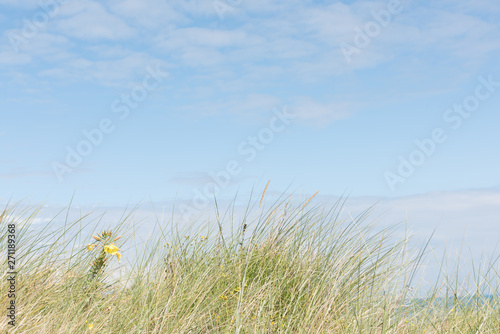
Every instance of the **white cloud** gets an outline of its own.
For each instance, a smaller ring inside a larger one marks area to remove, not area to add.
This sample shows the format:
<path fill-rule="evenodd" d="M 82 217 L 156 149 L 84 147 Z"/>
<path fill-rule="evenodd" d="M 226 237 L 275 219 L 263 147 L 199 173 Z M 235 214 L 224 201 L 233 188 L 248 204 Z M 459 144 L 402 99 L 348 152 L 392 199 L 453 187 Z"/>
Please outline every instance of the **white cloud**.
<path fill-rule="evenodd" d="M 232 6 L 239 12 L 244 13 L 247 11 L 253 14 L 267 14 L 281 12 L 279 13 L 284 13 L 292 8 L 299 10 L 302 10 L 304 6 L 304 2 L 297 0 L 256 0 L 252 1 L 242 0 L 238 6 Z"/>
<path fill-rule="evenodd" d="M 49 223 L 52 219 L 53 218 L 34 218 L 32 224 L 36 225 L 39 224 L 45 224 Z"/>
<path fill-rule="evenodd" d="M 409 77 L 421 68 L 432 71 L 434 58 L 438 56 L 441 63 L 452 63 L 457 76 L 444 79 L 440 86 L 456 82 L 458 75 L 472 71 L 466 64 L 480 61 L 500 48 L 500 39 L 497 24 L 473 13 L 485 9 L 489 1 L 482 0 L 473 11 L 471 2 L 465 7 L 449 5 L 447 11 L 418 3 L 404 6 L 404 10 L 349 64 L 340 50 L 339 43 L 353 41 L 355 27 L 363 27 L 368 20 L 372 20 L 370 11 L 387 8 L 387 1 L 322 4 L 313 3 L 260 0 L 256 1 L 242 1 L 226 19 L 220 20 L 210 1 L 205 2 L 192 0 L 169 3 L 159 0 L 114 0 L 103 2 L 74 0 L 61 7 L 59 13 L 47 24 L 46 33 L 41 32 L 21 48 L 23 52 L 17 57 L 0 47 L 0 63 L 8 65 L 36 62 L 39 74 L 46 78 L 77 80 L 89 80 L 104 85 L 124 86 L 147 64 L 167 58 L 177 72 L 189 74 L 178 78 L 175 88 L 180 92 L 187 89 L 216 93 L 221 86 L 230 97 L 205 103 L 202 112 L 234 109 L 236 113 L 244 114 L 249 110 L 267 109 L 271 103 L 287 104 L 276 90 L 277 84 L 294 85 L 299 89 L 309 84 L 320 85 L 327 83 L 334 85 L 339 75 L 351 74 L 358 77 L 359 70 L 373 68 L 385 63 L 393 62 L 406 69 L 405 76 Z M 294 107 L 302 120 L 310 122 L 328 122 L 349 116 L 358 106 L 351 102 L 355 98 L 322 102 L 303 97 L 296 99 Z M 252 101 L 245 100 L 251 93 L 273 96 L 272 101 L 258 104 L 259 97 Z M 364 92 L 356 92 L 356 97 L 363 96 Z"/>
<path fill-rule="evenodd" d="M 454 55 L 471 59 L 481 59 L 490 52 L 496 50 L 500 50 L 500 32 L 495 25 L 488 23 L 477 17 L 460 13 L 438 12 L 430 23 L 424 27 L 421 36 L 421 43 L 425 45 L 434 45 L 443 51 L 447 51 Z"/>
<path fill-rule="evenodd" d="M 453 0 L 444 0 L 443 4 L 447 6 L 451 6 L 457 10 L 457 11 L 471 13 L 475 14 L 490 15 L 494 15 L 500 12 L 500 2 L 493 0 L 463 0 L 459 1 Z"/>
<path fill-rule="evenodd" d="M 102 4 L 94 1 L 75 1 L 61 7 L 61 18 L 57 19 L 54 24 L 58 32 L 65 35 L 85 40 L 97 40 L 101 39 L 112 40 L 118 40 L 132 37 L 137 33 L 131 28 L 120 18 L 108 12 Z"/>
<path fill-rule="evenodd" d="M 500 221 L 500 192 L 496 190 L 489 190 L 478 190 L 447 192 L 437 192 L 397 198 L 352 198 L 358 209 L 374 203 L 380 201 L 376 206 L 375 216 L 384 213 L 382 221 L 392 223 L 401 222 L 407 220 L 408 226 L 422 239 L 430 236 L 436 227 L 436 232 L 434 237 L 435 245 L 441 246 L 454 244 L 456 247 L 465 237 L 471 247 L 479 251 L 488 246 L 492 250 L 500 238 L 500 229 L 496 228 Z"/>
<path fill-rule="evenodd" d="M 197 66 L 209 67 L 220 66 L 226 63 L 232 63 L 241 62 L 242 58 L 234 59 L 233 55 L 236 49 L 246 50 L 259 42 L 258 37 L 252 36 L 241 30 L 229 30 L 213 29 L 193 27 L 194 28 L 183 28 L 170 30 L 160 34 L 153 39 L 154 47 L 164 53 L 166 53 L 180 61 L 179 65 L 199 67 Z M 250 55 L 246 55 L 245 58 L 252 59 L 253 51 Z"/>
<path fill-rule="evenodd" d="M 43 77 L 50 77 L 75 81 L 85 81 L 94 82 L 106 86 L 112 86 L 125 87 L 129 86 L 146 74 L 146 67 L 149 66 L 155 68 L 158 63 L 166 70 L 167 65 L 163 60 L 152 57 L 146 54 L 133 52 L 124 57 L 111 59 L 94 61 L 84 58 L 74 58 L 59 64 L 55 67 L 41 71 L 39 74 Z"/>
<path fill-rule="evenodd" d="M 492 252 L 500 237 L 500 231 L 497 227 L 500 222 L 500 192 L 496 190 L 485 190 L 428 193 L 413 196 L 394 198 L 366 197 L 349 197 L 346 203 L 341 218 L 357 215 L 375 204 L 374 210 L 367 218 L 366 223 L 374 224 L 379 228 L 405 223 L 410 232 L 415 233 L 417 240 L 416 246 L 431 236 L 435 228 L 434 247 L 442 251 L 445 245 L 459 246 L 464 238 L 475 254 L 480 254 L 486 247 Z M 80 213 L 97 209 L 118 215 L 124 211 L 125 207 L 96 207 L 94 203 L 86 208 L 72 209 L 72 215 L 79 216 Z M 154 221 L 150 206 L 145 204 L 141 208 L 136 216 L 137 221 L 145 218 L 145 229 L 152 228 Z M 206 181 L 202 174 L 196 175 L 177 176 L 174 181 L 187 182 L 188 187 Z M 315 197 L 311 205 L 334 203 L 339 197 L 320 194 Z M 235 208 L 235 212 L 244 211 L 247 204 L 248 198 L 242 198 L 246 195 L 240 194 Z M 42 220 L 54 217 L 51 215 L 60 211 L 61 207 L 51 207 L 47 212 L 42 211 L 38 217 Z M 270 191 L 266 192 L 266 202 L 271 203 L 279 196 L 286 196 L 286 194 Z M 168 211 L 176 204 L 182 204 L 182 200 L 166 203 L 165 207 Z M 309 198 L 312 194 L 296 195 L 293 202 Z M 233 196 L 226 198 L 220 198 L 220 203 L 230 204 Z M 160 202 L 152 203 L 156 207 L 162 206 Z M 399 231 L 404 233 L 404 224 Z M 108 218 L 109 222 L 117 221 Z M 170 212 L 165 215 L 170 217 Z"/>
<path fill-rule="evenodd" d="M 171 3 L 161 0 L 112 0 L 108 2 L 112 12 L 125 18 L 137 25 L 149 29 L 156 29 L 161 27 L 170 26 L 175 22 L 180 20 L 184 20 L 184 15 L 170 7 L 175 3 Z"/>
<path fill-rule="evenodd" d="M 37 178 L 51 178 L 53 177 L 53 173 L 49 171 L 37 170 L 32 170 L 25 168 L 20 168 L 20 169 L 13 171 L 5 173 L 0 173 L 0 178 L 9 179 L 16 179 Z"/>
<path fill-rule="evenodd" d="M 32 9 L 37 8 L 39 4 L 39 0 L 26 0 L 22 1 L 12 0 L 0 0 L 0 5 L 10 6 L 18 8 L 27 9 Z"/>
<path fill-rule="evenodd" d="M 25 44 L 21 45 L 19 49 L 21 55 L 29 55 L 32 60 L 43 60 L 49 63 L 59 62 L 70 58 L 74 56 L 68 51 L 71 47 L 72 43 L 69 39 L 64 36 L 41 32 L 34 38 L 30 40 Z"/>
<path fill-rule="evenodd" d="M 323 8 L 315 7 L 307 9 L 300 13 L 299 21 L 304 25 L 306 32 L 308 32 L 318 39 L 331 46 L 337 47 L 340 42 L 344 41 L 353 35 L 353 28 L 357 25 L 359 26 L 365 23 L 360 16 L 355 14 L 349 5 L 341 3 L 335 3 Z"/>
<path fill-rule="evenodd" d="M 214 101 L 209 99 L 198 102 L 194 101 L 188 105 L 181 108 L 182 111 L 195 113 L 202 116 L 221 115 L 236 115 L 247 120 L 259 120 L 263 115 L 267 115 L 274 108 L 278 108 L 282 107 L 282 103 L 281 99 L 273 95 L 257 93 L 249 93 L 242 96 L 231 96 L 225 99 L 219 99 Z"/>
<path fill-rule="evenodd" d="M 425 255 L 423 265 L 418 271 L 413 284 L 418 284 L 421 278 L 432 284 L 436 280 L 443 254 L 446 250 L 446 258 L 452 266 L 457 253 L 461 252 L 461 271 L 467 273 L 471 268 L 468 259 L 473 258 L 477 261 L 483 256 L 487 258 L 496 258 L 498 254 L 497 244 L 500 239 L 500 193 L 497 189 L 468 191 L 430 193 L 413 196 L 395 198 L 363 197 L 352 197 L 348 199 L 339 216 L 339 221 L 346 225 L 352 217 L 356 217 L 364 211 L 375 204 L 374 208 L 362 224 L 374 225 L 374 232 L 399 224 L 393 235 L 394 241 L 398 241 L 406 235 L 414 235 L 408 246 L 410 252 L 416 252 L 423 246 L 435 231 L 427 251 L 432 250 Z M 158 224 L 165 224 L 172 217 L 178 227 L 182 229 L 189 226 L 195 230 L 199 227 L 199 222 L 211 220 L 200 219 L 196 224 L 181 216 L 180 211 L 184 204 L 189 204 L 190 200 L 172 200 L 172 201 L 144 203 L 134 212 L 133 221 L 140 222 L 140 229 L 136 229 L 138 239 L 144 238 L 152 233 Z M 106 212 L 95 231 L 85 230 L 89 237 L 97 230 L 115 226 L 127 210 L 125 206 L 105 207 L 97 203 L 81 207 L 72 207 L 69 211 L 69 221 L 74 221 L 88 212 L 94 212 L 83 222 L 88 222 Z M 217 199 L 221 212 L 230 207 L 235 222 L 244 216 L 248 201 L 247 195 L 239 194 L 235 200 L 232 196 Z M 56 206 L 45 206 L 35 219 L 36 228 L 44 229 L 45 224 L 52 220 L 64 208 Z M 309 205 L 324 205 L 328 208 L 339 199 L 335 196 L 323 195 L 319 193 Z M 199 182 L 205 182 L 201 175 L 184 175 L 187 177 L 178 177 L 174 180 L 182 183 L 189 187 Z M 266 194 L 264 206 L 268 206 L 281 196 L 288 195 L 270 190 Z M 295 194 L 292 198 L 291 205 L 302 203 L 313 194 Z M 50 225 L 55 227 L 64 225 L 65 215 L 60 215 Z M 210 204 L 206 212 L 200 212 L 201 217 L 212 217 L 214 210 Z M 231 220 L 222 220 L 223 226 L 231 224 Z M 251 211 L 248 217 L 255 217 L 259 213 Z M 254 203 L 260 200 L 254 196 Z M 23 217 L 15 217 L 21 221 Z"/>
<path fill-rule="evenodd" d="M 307 122 L 311 122 L 318 125 L 325 124 L 338 120 L 348 118 L 353 115 L 358 107 L 355 103 L 349 102 L 339 102 L 321 103 L 312 99 L 312 98 L 303 96 L 297 98 L 295 104 L 290 107 L 290 111 L 301 120 Z"/>
<path fill-rule="evenodd" d="M 26 54 L 18 54 L 9 49 L 3 50 L 0 49 L 0 65 L 5 65 L 9 66 L 14 65 L 20 65 L 28 63 L 33 59 L 28 55 Z"/>
<path fill-rule="evenodd" d="M 194 27 L 196 28 L 184 28 L 173 31 L 171 35 L 166 38 L 174 45 L 178 43 L 182 45 L 195 45 L 219 48 L 224 47 L 238 46 L 245 45 L 249 42 L 247 38 L 247 34 L 243 31 L 239 30 L 219 30 Z"/>

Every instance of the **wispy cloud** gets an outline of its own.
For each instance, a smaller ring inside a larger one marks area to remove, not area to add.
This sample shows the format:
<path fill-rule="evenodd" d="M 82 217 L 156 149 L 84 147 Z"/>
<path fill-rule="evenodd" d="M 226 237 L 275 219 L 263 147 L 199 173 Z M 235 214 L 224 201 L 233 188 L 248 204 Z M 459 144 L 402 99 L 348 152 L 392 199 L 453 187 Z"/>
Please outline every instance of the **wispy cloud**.
<path fill-rule="evenodd" d="M 16 53 L 9 49 L 3 48 L 4 49 L 3 51 L 0 47 L 0 66 L 20 65 L 25 64 L 30 62 L 32 58 L 29 55 L 25 54 L 20 55 Z"/>
<path fill-rule="evenodd" d="M 44 171 L 30 170 L 26 168 L 24 168 L 13 171 L 1 173 L 0 171 L 0 178 L 8 179 L 29 178 L 53 178 L 53 174 L 49 171 Z"/>
<path fill-rule="evenodd" d="M 135 31 L 126 24 L 123 19 L 110 13 L 101 3 L 93 1 L 74 1 L 65 5 L 61 9 L 61 18 L 54 22 L 55 29 L 68 36 L 86 40 L 119 40 L 134 37 Z"/>
<path fill-rule="evenodd" d="M 398 232 L 403 232 L 406 228 L 410 234 L 414 234 L 417 238 L 415 246 L 420 246 L 420 242 L 430 237 L 435 229 L 433 246 L 440 251 L 444 250 L 444 245 L 458 247 L 465 238 L 466 243 L 478 255 L 486 248 L 492 251 L 500 239 L 500 230 L 496 227 L 500 218 L 500 193 L 497 188 L 489 190 L 466 190 L 451 192 L 436 192 L 396 198 L 368 197 L 349 197 L 340 218 L 353 217 L 370 207 L 375 205 L 366 223 L 374 222 L 379 228 L 401 224 Z M 135 217 L 137 221 L 145 219 L 144 231 L 154 226 L 154 220 L 153 207 L 165 209 L 166 217 L 172 216 L 170 211 L 174 205 L 183 204 L 183 199 L 164 202 L 152 202 L 144 203 Z M 86 207 L 74 209 L 72 213 L 78 215 L 82 212 L 99 210 L 112 213 L 108 219 L 110 223 L 114 221 L 114 215 L 124 211 L 126 207 L 106 207 L 96 202 Z M 188 185 L 195 185 L 199 182 L 206 182 L 205 177 L 199 173 L 175 176 L 172 181 Z M 310 205 L 331 203 L 335 202 L 339 197 L 325 196 L 320 193 Z M 237 202 L 234 207 L 236 215 L 244 212 L 248 199 L 239 193 L 238 198 L 243 198 L 243 202 Z M 47 220 L 54 213 L 63 208 L 52 206 L 39 215 L 39 220 Z M 273 199 L 287 194 L 271 191 L 266 192 L 266 201 L 272 203 Z M 313 194 L 305 194 L 301 197 L 296 194 L 293 201 L 300 201 L 299 197 L 305 200 Z M 219 198 L 220 202 L 229 204 L 232 198 Z M 211 212 L 210 206 L 207 210 Z"/>
<path fill-rule="evenodd" d="M 304 96 L 296 98 L 296 103 L 290 108 L 292 113 L 296 115 L 300 119 L 304 121 L 319 125 L 324 125 L 339 120 L 351 117 L 359 108 L 359 103 L 352 102 L 348 101 L 344 102 L 338 102 L 320 103 L 309 97 Z"/>
<path fill-rule="evenodd" d="M 9 6 L 26 9 L 33 9 L 35 8 L 39 5 L 39 1 L 37 0 L 15 1 L 17 0 L 0 0 L 0 5 L 4 5 Z"/>
<path fill-rule="evenodd" d="M 123 1 L 117 0 L 108 1 L 111 12 L 123 18 L 133 26 L 140 28 L 145 28 L 149 30 L 155 30 L 159 28 L 169 27 L 173 27 L 176 22 L 186 22 L 187 20 L 183 12 L 180 11 L 173 8 L 173 6 L 186 3 L 192 5 L 191 9 L 197 8 L 195 1 L 166 2 L 159 0 L 142 0 L 144 1 L 128 0 Z"/>
<path fill-rule="evenodd" d="M 439 87 L 425 87 L 431 91 L 437 91 L 461 81 L 500 49 L 499 23 L 487 18 L 488 8 L 498 11 L 499 4 L 489 0 L 449 2 L 444 5 L 401 1 L 404 11 L 391 19 L 391 23 L 348 65 L 338 44 L 352 39 L 373 17 L 373 13 L 387 7 L 387 1 L 340 3 L 314 3 L 275 1 L 243 1 L 224 21 L 220 20 L 210 1 L 185 1 L 170 3 L 158 0 L 94 1 L 74 0 L 60 7 L 57 15 L 28 43 L 21 45 L 19 54 L 12 52 L 5 38 L 0 45 L 0 62 L 2 74 L 8 71 L 43 81 L 47 84 L 85 82 L 105 86 L 130 86 L 147 64 L 160 63 L 166 68 L 171 68 L 175 83 L 171 92 L 182 97 L 188 91 L 196 93 L 190 106 L 180 108 L 196 110 L 202 115 L 231 112 L 236 116 L 244 116 L 258 109 L 263 111 L 279 104 L 290 104 L 302 121 L 312 124 L 323 124 L 349 117 L 362 108 L 357 101 L 366 100 L 370 92 L 360 90 L 353 96 L 339 98 L 340 94 L 322 99 L 307 91 L 309 86 L 341 88 L 347 79 L 362 77 L 360 73 L 381 70 L 388 64 L 401 69 L 398 74 L 407 77 L 420 75 L 422 71 L 447 73 L 439 80 Z M 1 0 L 0 5 L 32 10 L 37 8 L 38 1 L 20 2 Z M 396 96 L 407 96 L 418 90 L 413 86 L 400 85 Z M 288 98 L 293 89 L 294 99 Z M 372 105 L 382 102 L 372 100 Z"/>
<path fill-rule="evenodd" d="M 184 173 L 171 177 L 170 181 L 176 184 L 183 186 L 202 186 L 206 184 L 209 184 L 214 182 L 212 177 L 206 173 L 200 172 L 194 172 L 192 173 Z M 235 185 L 241 182 L 247 178 L 240 175 L 232 178 L 229 185 Z"/>
<path fill-rule="evenodd" d="M 107 86 L 129 87 L 135 80 L 139 80 L 144 71 L 145 67 L 152 64 L 161 64 L 164 68 L 168 67 L 164 61 L 160 59 L 152 57 L 146 54 L 137 52 L 131 52 L 124 56 L 99 60 L 93 60 L 81 57 L 68 59 L 51 68 L 40 71 L 39 76 L 46 78 L 54 78 L 76 82 L 85 81 Z"/>

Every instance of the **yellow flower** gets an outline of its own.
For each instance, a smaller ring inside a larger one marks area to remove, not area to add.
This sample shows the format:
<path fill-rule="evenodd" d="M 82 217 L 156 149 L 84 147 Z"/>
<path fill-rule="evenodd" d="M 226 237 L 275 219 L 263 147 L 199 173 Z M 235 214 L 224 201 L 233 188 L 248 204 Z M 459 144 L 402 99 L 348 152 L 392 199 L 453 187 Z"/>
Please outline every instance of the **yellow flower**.
<path fill-rule="evenodd" d="M 91 329 L 93 328 L 93 324 L 88 324 L 88 328 Z"/>
<path fill-rule="evenodd" d="M 88 251 L 92 251 L 95 246 L 96 248 L 96 245 L 94 244 L 92 244 L 87 247 Z"/>
<path fill-rule="evenodd" d="M 104 251 L 109 254 L 114 255 L 116 255 L 120 249 L 113 244 L 108 245 L 104 246 Z"/>
<path fill-rule="evenodd" d="M 118 253 L 117 251 L 116 255 L 118 259 L 119 263 L 121 260 L 121 253 Z"/>

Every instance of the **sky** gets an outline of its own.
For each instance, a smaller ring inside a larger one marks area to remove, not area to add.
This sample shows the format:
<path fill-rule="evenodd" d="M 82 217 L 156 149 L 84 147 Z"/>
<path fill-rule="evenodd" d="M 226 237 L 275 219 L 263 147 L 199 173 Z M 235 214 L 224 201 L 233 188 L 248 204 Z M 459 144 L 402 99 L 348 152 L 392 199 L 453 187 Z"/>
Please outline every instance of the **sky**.
<path fill-rule="evenodd" d="M 382 209 L 394 209 L 392 221 L 408 219 L 420 231 L 430 232 L 440 223 L 442 240 L 448 234 L 460 239 L 468 228 L 480 246 L 484 237 L 496 238 L 500 215 L 500 130 L 500 2 L 493 0 L 392 1 L 170 0 L 91 1 L 67 0 L 24 1 L 0 0 L 0 203 L 21 200 L 55 207 L 69 204 L 73 194 L 82 207 L 115 208 L 147 200 L 153 203 L 182 203 L 184 211 L 197 212 L 211 208 L 214 195 L 221 200 L 248 196 L 253 188 L 261 191 L 270 179 L 270 191 L 277 193 L 298 193 L 309 196 L 320 190 L 319 201 L 346 195 L 366 207 L 380 201 Z"/>

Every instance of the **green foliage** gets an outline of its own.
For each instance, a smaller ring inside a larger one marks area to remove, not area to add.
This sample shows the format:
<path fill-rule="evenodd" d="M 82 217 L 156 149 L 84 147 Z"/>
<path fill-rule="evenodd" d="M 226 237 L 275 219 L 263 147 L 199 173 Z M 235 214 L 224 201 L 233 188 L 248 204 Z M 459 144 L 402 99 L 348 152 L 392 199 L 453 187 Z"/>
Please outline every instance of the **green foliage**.
<path fill-rule="evenodd" d="M 107 262 L 109 258 L 109 254 L 113 255 L 117 255 L 119 260 L 121 254 L 118 248 L 111 242 L 118 240 L 119 237 L 112 240 L 112 231 L 104 231 L 98 235 L 93 237 L 97 242 L 86 247 L 90 252 L 97 248 L 100 250 L 94 261 L 91 263 L 89 273 L 89 280 L 92 281 L 96 280 L 102 277 L 104 273 Z"/>

